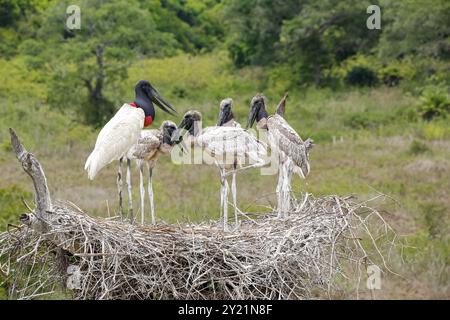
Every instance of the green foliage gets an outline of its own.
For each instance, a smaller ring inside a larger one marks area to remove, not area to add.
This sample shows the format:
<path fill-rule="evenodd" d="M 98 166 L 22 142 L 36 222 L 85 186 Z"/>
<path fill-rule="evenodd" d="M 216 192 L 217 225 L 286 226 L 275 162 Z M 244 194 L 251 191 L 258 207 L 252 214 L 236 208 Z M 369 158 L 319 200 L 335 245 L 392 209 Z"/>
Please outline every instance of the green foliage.
<path fill-rule="evenodd" d="M 26 99 L 16 102 L 0 99 L 1 108 L 0 109 L 0 150 L 7 151 L 11 151 L 8 129 L 11 127 L 19 133 L 22 140 L 26 142 L 28 149 L 38 148 L 45 151 L 50 150 L 54 153 L 65 147 L 64 151 L 77 141 L 88 139 L 92 133 L 92 129 L 84 125 L 74 122 L 73 116 L 66 115 L 55 111 L 44 105 L 40 105 L 37 101 Z"/>
<path fill-rule="evenodd" d="M 414 140 L 410 145 L 408 152 L 412 155 L 418 155 L 429 152 L 431 151 L 429 147 L 424 143 L 417 140 Z"/>
<path fill-rule="evenodd" d="M 392 121 L 392 117 L 382 112 L 374 112 L 364 111 L 366 112 L 349 113 L 344 119 L 344 125 L 345 125 L 353 129 L 371 129 L 376 128 L 381 125 L 384 125 Z"/>
<path fill-rule="evenodd" d="M 125 88 L 130 88 L 139 79 L 144 78 L 151 70 L 152 77 L 152 81 L 162 94 L 170 98 L 176 98 L 185 100 L 202 102 L 222 99 L 226 96 L 237 96 L 245 92 L 251 95 L 258 90 L 260 73 L 256 70 L 245 69 L 234 72 L 229 71 L 230 61 L 227 56 L 227 52 L 221 51 L 210 54 L 206 54 L 201 56 L 181 55 L 174 57 L 159 59 L 152 59 L 142 60 L 131 66 L 129 70 L 130 78 L 123 84 Z M 129 98 L 132 98 L 133 93 L 128 90 Z M 172 71 L 177 69 L 177 73 Z"/>
<path fill-rule="evenodd" d="M 434 86 L 425 88 L 421 96 L 421 104 L 419 108 L 419 112 L 421 116 L 424 120 L 431 120 L 435 118 L 445 118 L 449 115 L 450 111 L 450 97 L 447 91 L 441 87 L 436 87 Z"/>
<path fill-rule="evenodd" d="M 258 65 L 269 64 L 273 63 L 278 57 L 276 48 L 279 41 L 284 21 L 293 18 L 299 12 L 306 1 L 290 0 L 277 0 L 273 1 L 269 0 L 230 0 L 225 8 L 226 14 L 227 26 L 231 29 L 231 33 L 228 46 L 231 58 L 235 64 L 240 67 L 250 64 Z"/>
<path fill-rule="evenodd" d="M 442 237 L 448 235 L 449 221 L 448 217 L 446 214 L 446 208 L 443 204 L 431 203 L 427 202 L 420 205 L 420 208 L 423 213 L 424 218 L 428 233 L 431 238 Z"/>
<path fill-rule="evenodd" d="M 121 0 L 106 1 L 82 1 L 78 4 L 82 10 L 82 25 L 80 30 L 69 30 L 65 28 L 66 8 L 71 2 L 60 1 L 43 13 L 41 21 L 34 36 L 27 39 L 20 44 L 20 51 L 27 56 L 28 66 L 50 75 L 47 81 L 49 92 L 48 103 L 62 111 L 75 109 L 84 123 L 96 126 L 104 124 L 113 114 L 117 105 L 123 103 L 123 93 L 120 89 L 120 82 L 127 78 L 127 67 L 138 57 L 165 57 L 174 55 L 183 50 L 192 52 L 211 49 L 220 37 L 221 29 L 215 18 L 213 8 L 217 5 L 217 1 L 200 2 L 195 0 L 187 1 L 182 5 L 177 1 L 144 1 L 131 3 Z M 148 79 L 147 73 L 142 79 Z"/>
<path fill-rule="evenodd" d="M 376 74 L 375 73 L 375 72 L 368 68 L 362 67 L 353 67 L 348 73 L 345 78 L 345 82 L 350 85 L 353 86 L 374 86 L 378 83 L 378 79 Z"/>
<path fill-rule="evenodd" d="M 23 204 L 22 199 L 30 201 L 32 199 L 30 193 L 21 189 L 18 187 L 13 185 L 13 186 L 6 188 L 0 189 L 0 231 L 6 230 L 6 228 L 8 223 L 13 224 L 17 224 L 19 216 L 27 210 Z"/>
<path fill-rule="evenodd" d="M 423 126 L 423 138 L 427 140 L 442 140 L 450 136 L 450 126 L 445 120 L 441 122 L 439 122 L 435 121 L 427 123 Z"/>
<path fill-rule="evenodd" d="M 19 56 L 9 60 L 7 60 L 0 58 L 0 82 L 0 96 L 15 101 L 17 101 L 31 98 L 40 101 L 44 101 L 46 96 L 46 89 L 45 84 L 41 83 L 41 76 L 37 70 L 27 70 L 24 57 Z M 27 90 L 24 90 L 25 86 Z"/>
<path fill-rule="evenodd" d="M 26 11 L 32 8 L 33 1 L 27 0 L 0 0 L 0 27 L 11 26 L 17 23 L 18 19 L 25 15 Z"/>
<path fill-rule="evenodd" d="M 382 5 L 384 26 L 378 49 L 381 55 L 388 58 L 398 58 L 410 55 L 416 55 L 446 59 L 450 59 L 450 46 L 448 40 L 450 32 L 450 21 L 448 18 L 450 14 L 450 3 L 445 0 L 433 0 L 426 3 L 420 0 L 394 1 L 385 0 Z"/>

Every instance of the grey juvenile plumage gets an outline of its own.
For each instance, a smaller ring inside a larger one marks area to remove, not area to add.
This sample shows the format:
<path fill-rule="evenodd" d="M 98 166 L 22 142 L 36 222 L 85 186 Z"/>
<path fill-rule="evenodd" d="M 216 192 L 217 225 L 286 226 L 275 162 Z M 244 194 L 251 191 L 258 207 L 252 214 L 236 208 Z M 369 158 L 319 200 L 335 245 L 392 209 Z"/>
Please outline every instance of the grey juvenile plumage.
<path fill-rule="evenodd" d="M 251 100 L 251 109 L 249 114 L 248 127 L 251 127 L 256 120 L 258 128 L 268 130 L 268 135 L 269 141 L 272 151 L 278 152 L 279 160 L 279 176 L 277 188 L 278 204 L 278 212 L 280 217 L 284 217 L 289 210 L 290 202 L 291 181 L 292 173 L 297 173 L 300 177 L 304 178 L 310 173 L 309 156 L 309 152 L 313 146 L 312 140 L 308 138 L 307 140 L 303 141 L 299 134 L 290 126 L 284 118 L 285 107 L 287 94 L 282 99 L 277 108 L 277 112 L 273 115 L 269 116 L 265 108 L 265 96 L 258 94 Z"/>
<path fill-rule="evenodd" d="M 143 179 L 144 164 L 147 164 L 149 173 L 148 180 L 148 192 L 150 204 L 152 225 L 156 223 L 156 219 L 154 206 L 152 182 L 153 170 L 159 157 L 170 153 L 174 145 L 171 139 L 173 134 L 177 128 L 175 123 L 167 120 L 162 123 L 159 129 L 145 130 L 141 130 L 141 136 L 136 144 L 128 150 L 127 157 L 128 160 L 135 159 L 138 165 L 140 173 L 140 186 L 141 208 L 141 224 L 145 221 L 144 215 L 145 211 L 145 193 Z"/>
<path fill-rule="evenodd" d="M 228 188 L 227 175 L 235 173 L 236 165 L 243 165 L 248 161 L 253 164 L 236 170 L 245 170 L 249 168 L 263 165 L 267 153 L 266 146 L 245 130 L 239 127 L 225 126 L 214 126 L 201 129 L 195 126 L 201 121 L 201 113 L 192 109 L 186 113 L 179 125 L 179 129 L 186 129 L 192 137 L 194 143 L 213 159 L 215 164 L 219 167 L 221 178 L 221 214 L 223 217 L 223 224 L 224 230 L 228 229 L 227 220 L 228 222 L 228 214 L 227 210 L 228 204 Z M 228 172 L 225 170 L 234 170 Z"/>

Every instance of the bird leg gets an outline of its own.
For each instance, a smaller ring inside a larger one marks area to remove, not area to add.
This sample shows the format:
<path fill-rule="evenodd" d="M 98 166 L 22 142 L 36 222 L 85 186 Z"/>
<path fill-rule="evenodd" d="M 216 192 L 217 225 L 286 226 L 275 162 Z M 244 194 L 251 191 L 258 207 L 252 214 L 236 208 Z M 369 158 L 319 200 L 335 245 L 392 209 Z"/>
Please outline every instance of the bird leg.
<path fill-rule="evenodd" d="M 140 198 L 141 206 L 140 210 L 141 216 L 141 224 L 143 225 L 145 221 L 145 190 L 144 185 L 143 168 L 143 164 L 141 163 L 139 164 L 140 180 Z"/>
<path fill-rule="evenodd" d="M 283 217 L 282 204 L 283 206 L 282 199 L 282 187 L 284 170 L 283 169 L 283 163 L 279 162 L 278 175 L 278 181 L 276 189 L 277 201 L 277 203 L 278 217 L 281 218 Z"/>
<path fill-rule="evenodd" d="M 285 218 L 289 214 L 290 206 L 291 181 L 293 170 L 292 172 L 292 167 L 288 159 L 288 161 L 282 164 L 280 168 L 281 170 L 279 193 L 278 204 L 279 205 L 278 216 L 281 218 Z"/>
<path fill-rule="evenodd" d="M 148 190 L 149 197 L 151 212 L 151 217 L 152 225 L 154 225 L 156 224 L 156 220 L 154 204 L 153 192 L 152 183 L 153 168 L 149 166 Z"/>
<path fill-rule="evenodd" d="M 117 187 L 119 199 L 119 212 L 122 217 L 123 217 L 123 213 L 122 196 L 122 187 L 123 183 L 122 182 L 122 168 L 123 158 L 120 158 L 119 160 L 119 164 L 117 178 Z"/>
<path fill-rule="evenodd" d="M 133 208 L 132 197 L 131 178 L 131 160 L 129 159 L 127 159 L 127 165 L 126 182 L 128 194 L 129 210 L 129 217 L 132 222 L 133 222 L 134 217 L 133 216 Z"/>
<path fill-rule="evenodd" d="M 235 225 L 237 229 L 238 226 L 238 211 L 237 204 L 236 185 L 236 175 L 237 174 L 233 173 L 232 178 L 232 182 L 231 189 L 233 201 L 234 211 Z"/>
<path fill-rule="evenodd" d="M 288 162 L 286 165 L 285 172 L 286 170 L 286 177 L 285 175 L 286 182 L 285 189 L 286 187 L 285 193 L 286 191 L 285 200 L 286 200 L 285 207 L 286 216 L 288 216 L 290 212 L 291 198 L 291 183 L 293 172 L 293 168 L 289 161 Z"/>
<path fill-rule="evenodd" d="M 224 231 L 228 231 L 228 222 L 227 203 L 228 183 L 226 179 L 226 175 L 225 171 L 223 167 L 219 165 L 220 175 L 221 188 L 220 192 L 221 196 L 221 212 L 220 219 L 222 222 Z"/>
<path fill-rule="evenodd" d="M 216 159 L 215 162 L 215 163 L 219 170 L 220 177 L 221 181 L 220 201 L 220 214 L 219 221 L 222 221 L 223 215 L 223 205 L 224 201 L 223 194 L 222 185 L 223 187 L 223 181 L 224 169 L 219 163 Z"/>
<path fill-rule="evenodd" d="M 227 179 L 224 176 L 224 199 L 223 203 L 224 203 L 223 213 L 224 227 L 224 231 L 228 231 L 229 230 L 228 225 L 228 190 L 229 188 Z"/>

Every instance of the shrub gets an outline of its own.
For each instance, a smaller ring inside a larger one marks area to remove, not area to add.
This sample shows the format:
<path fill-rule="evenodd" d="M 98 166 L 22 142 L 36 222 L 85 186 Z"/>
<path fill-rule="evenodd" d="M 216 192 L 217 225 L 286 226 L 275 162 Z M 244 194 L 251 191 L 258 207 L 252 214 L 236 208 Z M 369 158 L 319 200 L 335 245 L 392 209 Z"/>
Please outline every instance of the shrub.
<path fill-rule="evenodd" d="M 417 71 L 417 68 L 413 62 L 409 59 L 403 59 L 401 60 L 393 60 L 388 63 L 378 70 L 378 75 L 382 82 L 386 85 L 390 87 L 397 86 L 403 79 L 407 80 L 411 80 L 415 75 Z"/>
<path fill-rule="evenodd" d="M 390 115 L 386 115 L 385 113 L 379 112 L 370 112 L 364 111 L 366 112 L 349 113 L 344 120 L 344 125 L 353 129 L 367 129 L 376 128 L 382 125 L 387 124 L 390 120 Z"/>
<path fill-rule="evenodd" d="M 422 95 L 420 99 L 422 103 L 419 108 L 419 113 L 421 117 L 425 120 L 429 121 L 435 118 L 441 117 L 445 119 L 450 112 L 450 98 L 448 93 L 442 87 L 432 87 L 424 88 Z"/>
<path fill-rule="evenodd" d="M 378 82 L 378 78 L 375 72 L 372 70 L 368 68 L 360 66 L 356 66 L 351 69 L 347 74 L 345 78 L 345 82 L 350 85 L 353 86 L 361 86 L 359 87 L 368 86 L 375 86 Z"/>

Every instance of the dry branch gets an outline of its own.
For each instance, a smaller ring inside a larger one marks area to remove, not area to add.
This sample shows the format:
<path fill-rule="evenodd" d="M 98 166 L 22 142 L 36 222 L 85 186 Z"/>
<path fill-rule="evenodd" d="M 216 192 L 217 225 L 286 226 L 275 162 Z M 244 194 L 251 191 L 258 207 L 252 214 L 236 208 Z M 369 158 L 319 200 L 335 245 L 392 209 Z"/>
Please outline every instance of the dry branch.
<path fill-rule="evenodd" d="M 383 243 L 380 237 L 389 235 L 390 230 L 376 210 L 369 208 L 367 203 L 357 203 L 352 198 L 332 196 L 317 198 L 306 195 L 301 199 L 292 201 L 291 211 L 287 219 L 277 219 L 275 212 L 263 215 L 259 218 L 243 220 L 239 229 L 231 232 L 224 232 L 213 222 L 177 226 L 164 224 L 153 227 L 138 226 L 119 219 L 103 219 L 91 217 L 75 206 L 57 201 L 47 215 L 42 215 L 42 211 L 50 202 L 44 174 L 37 160 L 22 148 L 19 141 L 15 148 L 20 160 L 26 159 L 24 168 L 34 180 L 44 183 L 45 187 L 36 186 L 36 198 L 45 197 L 39 208 L 33 213 L 40 218 L 34 220 L 32 214 L 25 224 L 13 230 L 0 234 L 0 269 L 4 276 L 11 296 L 23 299 L 35 298 L 69 286 L 68 294 L 77 299 L 304 299 L 334 295 L 342 285 L 352 280 L 358 282 L 361 276 L 358 272 L 363 262 L 370 264 L 382 261 Z M 33 228 L 34 223 L 41 220 L 46 224 L 46 229 Z M 361 238 L 375 239 L 368 250 Z"/>

